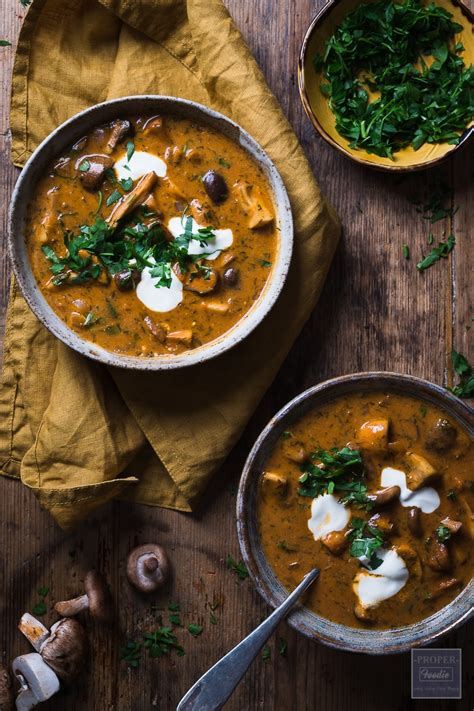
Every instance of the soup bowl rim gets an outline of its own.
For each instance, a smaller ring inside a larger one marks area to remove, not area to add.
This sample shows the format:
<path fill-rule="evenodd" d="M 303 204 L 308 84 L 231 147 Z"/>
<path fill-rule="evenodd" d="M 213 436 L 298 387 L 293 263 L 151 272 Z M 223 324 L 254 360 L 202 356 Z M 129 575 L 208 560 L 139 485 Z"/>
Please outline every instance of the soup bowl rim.
<path fill-rule="evenodd" d="M 404 393 L 443 409 L 472 437 L 474 433 L 474 413 L 466 404 L 439 386 L 418 377 L 383 371 L 372 371 L 341 376 L 327 380 L 307 389 L 283 406 L 271 419 L 259 435 L 246 460 L 239 485 L 236 507 L 237 535 L 243 560 L 258 592 L 269 606 L 274 608 L 283 602 L 288 593 L 273 571 L 264 553 L 258 531 L 256 508 L 258 489 L 265 461 L 283 432 L 305 414 L 323 404 L 349 393 L 380 390 Z M 340 650 L 377 655 L 405 652 L 412 648 L 432 643 L 445 634 L 454 630 L 474 615 L 474 578 L 452 601 L 435 613 L 409 625 L 383 630 L 374 630 L 351 627 L 334 622 L 315 613 L 301 605 L 290 613 L 287 620 L 291 627 L 311 639 Z M 301 570 L 301 577 L 307 571 Z"/>
<path fill-rule="evenodd" d="M 30 309 L 49 331 L 61 341 L 79 353 L 107 365 L 133 370 L 154 371 L 169 370 L 196 365 L 217 357 L 245 340 L 268 314 L 279 297 L 287 278 L 293 252 L 293 223 L 290 202 L 282 177 L 271 159 L 258 142 L 241 126 L 223 114 L 200 103 L 172 96 L 145 94 L 116 98 L 93 105 L 77 113 L 53 130 L 35 149 L 23 168 L 14 188 L 10 204 L 8 223 L 8 250 L 15 278 Z M 208 343 L 180 354 L 146 357 L 126 355 L 110 351 L 83 338 L 63 321 L 47 302 L 33 274 L 26 247 L 25 233 L 28 205 L 44 169 L 65 150 L 93 128 L 121 116 L 130 116 L 139 112 L 150 114 L 154 112 L 191 119 L 219 130 L 243 149 L 262 170 L 268 183 L 277 215 L 279 238 L 277 254 L 266 284 L 258 298 L 246 314 L 227 331 Z"/>

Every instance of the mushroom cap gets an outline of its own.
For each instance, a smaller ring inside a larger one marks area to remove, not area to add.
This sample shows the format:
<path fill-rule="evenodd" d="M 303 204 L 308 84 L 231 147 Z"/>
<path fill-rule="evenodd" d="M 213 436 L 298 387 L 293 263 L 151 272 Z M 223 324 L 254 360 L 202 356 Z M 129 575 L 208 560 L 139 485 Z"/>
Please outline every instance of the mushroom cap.
<path fill-rule="evenodd" d="M 74 618 L 65 618 L 52 625 L 50 637 L 44 642 L 40 652 L 43 659 L 56 673 L 59 678 L 66 684 L 70 683 L 80 672 L 88 653 L 88 642 L 85 630 L 81 624 Z"/>
<path fill-rule="evenodd" d="M 168 557 L 164 548 L 157 544 L 146 544 L 133 549 L 128 557 L 126 574 L 130 583 L 140 591 L 146 593 L 152 593 L 162 587 L 169 578 L 170 566 Z"/>
<path fill-rule="evenodd" d="M 84 583 L 89 605 L 89 609 L 92 616 L 102 623 L 111 623 L 113 616 L 113 602 L 110 590 L 106 580 L 102 574 L 95 570 L 90 570 L 86 575 Z"/>
<path fill-rule="evenodd" d="M 0 666 L 0 711 L 10 711 L 13 707 L 14 694 L 12 680 L 9 670 L 1 664 Z"/>

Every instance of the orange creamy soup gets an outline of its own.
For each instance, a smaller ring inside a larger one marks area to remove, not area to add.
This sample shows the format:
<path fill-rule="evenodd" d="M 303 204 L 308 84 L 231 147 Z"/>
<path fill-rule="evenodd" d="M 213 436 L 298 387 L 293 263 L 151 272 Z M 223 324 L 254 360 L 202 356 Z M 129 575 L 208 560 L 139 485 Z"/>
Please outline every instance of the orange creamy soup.
<path fill-rule="evenodd" d="M 26 239 L 33 272 L 48 303 L 67 324 L 82 337 L 118 354 L 150 356 L 179 353 L 209 343 L 233 327 L 252 307 L 267 283 L 278 248 L 278 227 L 269 186 L 261 169 L 241 147 L 215 129 L 180 118 L 153 116 L 138 116 L 128 119 L 119 119 L 91 131 L 54 162 L 39 184 L 29 212 Z"/>
<path fill-rule="evenodd" d="M 307 595 L 305 604 L 315 612 L 333 621 L 350 626 L 386 629 L 410 624 L 429 616 L 450 602 L 468 583 L 473 576 L 474 502 L 474 450 L 468 434 L 440 410 L 413 397 L 381 392 L 342 397 L 308 414 L 283 436 L 266 463 L 259 492 L 258 511 L 259 528 L 266 556 L 280 580 L 291 590 L 308 570 L 315 566 L 321 569 L 320 577 Z"/>

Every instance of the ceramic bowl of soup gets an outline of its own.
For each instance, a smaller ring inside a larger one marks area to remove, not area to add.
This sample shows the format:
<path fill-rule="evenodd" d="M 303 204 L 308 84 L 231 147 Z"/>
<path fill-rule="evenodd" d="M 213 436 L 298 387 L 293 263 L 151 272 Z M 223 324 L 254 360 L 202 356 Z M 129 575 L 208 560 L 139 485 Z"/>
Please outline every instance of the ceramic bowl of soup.
<path fill-rule="evenodd" d="M 340 132 L 331 104 L 331 99 L 328 95 L 328 79 L 319 59 L 326 55 L 329 40 L 333 37 L 347 17 L 364 6 L 364 26 L 361 37 L 374 36 L 374 31 L 370 26 L 370 20 L 365 24 L 371 5 L 379 0 L 332 0 L 325 4 L 312 21 L 304 37 L 299 55 L 298 78 L 300 96 L 304 109 L 314 128 L 326 142 L 347 158 L 357 163 L 387 172 L 400 172 L 415 171 L 435 166 L 472 139 L 474 132 L 474 120 L 472 116 L 467 118 L 462 130 L 453 131 L 449 138 L 438 142 L 425 142 L 416 147 L 411 142 L 395 152 L 392 157 L 374 151 L 372 145 L 367 149 L 356 143 L 363 137 L 364 129 L 370 134 L 370 123 L 378 119 L 373 115 L 361 129 L 361 138 L 357 134 L 355 127 L 357 115 L 351 123 L 349 130 Z M 435 0 L 434 5 L 451 16 L 451 20 L 460 28 L 449 44 L 451 52 L 457 42 L 459 49 L 455 56 L 462 59 L 466 68 L 474 62 L 474 16 L 471 9 L 461 0 Z M 363 67 L 357 66 L 353 77 L 362 84 L 358 88 L 367 93 L 369 105 L 381 95 L 371 86 L 369 65 L 364 63 Z M 359 99 L 356 90 L 340 112 L 341 116 L 352 108 Z M 349 49 L 354 45 L 354 37 L 342 36 L 338 40 L 340 48 Z M 378 125 L 380 129 L 390 124 L 390 107 L 386 108 L 384 121 Z M 434 56 L 421 54 L 422 60 L 431 63 Z M 377 32 L 380 47 L 385 47 L 381 34 Z M 333 64 L 337 66 L 337 51 L 332 56 Z M 393 41 L 388 38 L 388 49 L 393 48 Z M 342 82 L 338 90 L 342 91 Z M 406 121 L 411 118 L 407 114 Z"/>
<path fill-rule="evenodd" d="M 240 483 L 237 505 L 237 531 L 243 559 L 260 594 L 269 605 L 276 608 L 312 567 L 320 568 L 320 576 L 302 600 L 301 606 L 290 613 L 288 623 L 306 636 L 336 648 L 373 654 L 395 653 L 432 642 L 471 618 L 474 602 L 474 416 L 463 402 L 441 388 L 418 378 L 388 373 L 368 373 L 339 377 L 311 388 L 290 402 L 272 419 L 257 440 L 247 460 Z"/>
<path fill-rule="evenodd" d="M 291 209 L 284 183 L 269 157 L 247 132 L 224 116 L 204 106 L 172 97 L 138 96 L 108 101 L 83 111 L 60 126 L 37 149 L 24 167 L 13 193 L 10 215 L 9 245 L 14 271 L 24 296 L 34 313 L 55 336 L 82 354 L 107 364 L 134 369 L 157 370 L 193 365 L 219 355 L 245 338 L 268 313 L 283 287 L 291 260 L 293 237 Z"/>

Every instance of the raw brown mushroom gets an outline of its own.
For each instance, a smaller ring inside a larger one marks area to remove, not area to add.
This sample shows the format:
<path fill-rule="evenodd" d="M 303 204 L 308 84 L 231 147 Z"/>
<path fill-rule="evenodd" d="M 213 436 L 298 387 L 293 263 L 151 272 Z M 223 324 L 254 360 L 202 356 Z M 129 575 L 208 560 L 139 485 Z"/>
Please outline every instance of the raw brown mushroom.
<path fill-rule="evenodd" d="M 128 555 L 126 574 L 130 583 L 140 591 L 146 593 L 153 593 L 162 587 L 169 578 L 170 566 L 166 552 L 163 547 L 157 544 L 148 544 L 137 547 Z"/>
<path fill-rule="evenodd" d="M 156 172 L 152 171 L 142 177 L 131 191 L 120 199 L 116 204 L 106 220 L 110 227 L 114 228 L 122 218 L 147 199 L 157 180 Z"/>
<path fill-rule="evenodd" d="M 131 126 L 130 121 L 118 119 L 119 120 L 114 121 L 111 127 L 111 132 L 108 141 L 106 145 L 106 152 L 110 154 L 115 148 L 131 131 Z"/>
<path fill-rule="evenodd" d="M 88 645 L 86 633 L 82 625 L 76 619 L 61 619 L 51 627 L 50 636 L 42 645 L 40 652 L 43 659 L 56 673 L 59 678 L 66 684 L 70 683 L 79 673 L 86 660 L 88 649 Z"/>
<path fill-rule="evenodd" d="M 56 612 L 63 617 L 72 617 L 85 610 L 89 609 L 91 615 L 99 622 L 106 624 L 112 621 L 113 613 L 113 608 L 112 599 L 108 585 L 104 577 L 97 570 L 91 570 L 86 575 L 84 583 L 85 593 L 79 597 L 66 601 L 56 603 L 55 608 Z"/>
<path fill-rule="evenodd" d="M 0 711 L 10 711 L 13 707 L 14 694 L 11 675 L 8 669 L 0 664 Z"/>

